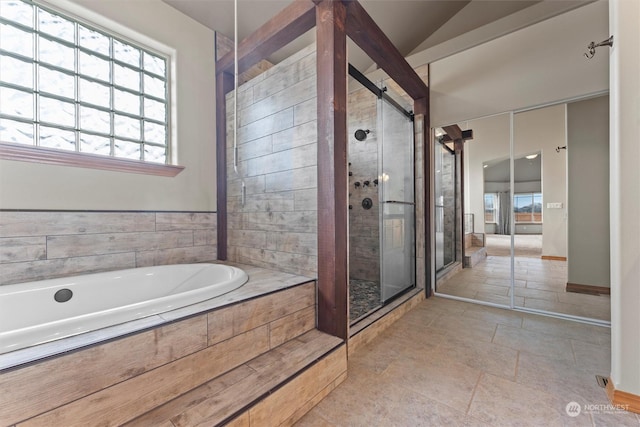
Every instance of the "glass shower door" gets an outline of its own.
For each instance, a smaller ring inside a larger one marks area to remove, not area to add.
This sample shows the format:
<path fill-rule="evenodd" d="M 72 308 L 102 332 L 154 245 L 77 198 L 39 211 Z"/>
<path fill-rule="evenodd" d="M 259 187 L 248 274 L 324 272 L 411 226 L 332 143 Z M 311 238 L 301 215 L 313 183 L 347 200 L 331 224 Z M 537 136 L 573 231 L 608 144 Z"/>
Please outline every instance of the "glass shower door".
<path fill-rule="evenodd" d="M 437 272 L 442 270 L 456 261 L 456 159 L 455 154 L 451 147 L 440 141 L 440 137 L 436 136 L 436 140 L 434 156 L 435 164 L 435 229 L 436 245 L 435 249 L 436 271 Z"/>
<path fill-rule="evenodd" d="M 414 149 L 413 122 L 405 114 L 385 100 L 381 98 L 379 112 L 382 134 L 379 160 L 381 173 L 379 177 L 381 208 L 380 258 L 381 270 L 381 298 L 383 303 L 389 300 L 403 291 L 415 285 L 415 235 L 414 231 L 415 215 L 414 190 Z"/>

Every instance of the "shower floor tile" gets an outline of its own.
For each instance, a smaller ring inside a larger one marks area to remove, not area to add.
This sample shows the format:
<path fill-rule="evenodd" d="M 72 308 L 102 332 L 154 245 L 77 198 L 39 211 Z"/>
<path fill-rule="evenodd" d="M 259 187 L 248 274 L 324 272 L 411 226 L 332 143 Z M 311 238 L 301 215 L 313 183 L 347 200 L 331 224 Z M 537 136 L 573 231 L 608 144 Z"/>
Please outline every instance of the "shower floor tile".
<path fill-rule="evenodd" d="M 350 309 L 350 319 L 352 322 L 362 317 L 381 306 L 380 287 L 379 282 L 357 279 L 350 279 L 349 289 Z"/>

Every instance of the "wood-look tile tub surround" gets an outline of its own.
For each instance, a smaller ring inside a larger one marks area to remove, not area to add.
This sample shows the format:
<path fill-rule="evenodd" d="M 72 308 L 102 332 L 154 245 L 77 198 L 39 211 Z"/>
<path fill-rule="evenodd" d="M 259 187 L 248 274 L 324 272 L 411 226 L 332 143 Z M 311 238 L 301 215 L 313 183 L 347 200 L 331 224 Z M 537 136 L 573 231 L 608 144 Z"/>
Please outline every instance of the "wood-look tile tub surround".
<path fill-rule="evenodd" d="M 5 210 L 0 212 L 0 285 L 104 271 L 156 265 L 199 262 L 217 259 L 217 214 L 213 212 L 110 211 L 53 211 Z"/>
<path fill-rule="evenodd" d="M 119 425 L 133 420 L 175 398 L 245 364 L 255 358 L 294 340 L 315 329 L 316 297 L 315 282 L 309 281 L 292 286 L 291 282 L 302 278 L 280 272 L 286 284 L 283 289 L 260 297 L 240 300 L 229 306 L 221 307 L 103 343 L 0 372 L 0 425 Z M 256 290 L 266 286 L 273 288 L 273 272 L 248 266 Z M 320 385 L 313 383 L 319 393 L 344 373 L 340 372 Z M 242 378 L 242 369 L 234 371 L 235 379 L 227 378 L 229 388 Z M 330 351 L 342 343 L 340 339 L 326 336 L 331 342 Z M 306 401 L 298 406 L 310 404 Z M 346 371 L 346 351 L 344 361 Z"/>

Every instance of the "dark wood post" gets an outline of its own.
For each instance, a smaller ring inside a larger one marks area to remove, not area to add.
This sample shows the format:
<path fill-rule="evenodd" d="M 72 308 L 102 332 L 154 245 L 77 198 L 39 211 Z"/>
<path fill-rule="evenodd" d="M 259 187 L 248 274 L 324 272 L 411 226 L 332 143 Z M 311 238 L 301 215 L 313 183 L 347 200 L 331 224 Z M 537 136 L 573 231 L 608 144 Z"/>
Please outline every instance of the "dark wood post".
<path fill-rule="evenodd" d="M 421 127 L 420 129 L 415 129 L 415 134 L 421 137 L 422 141 L 415 140 L 416 146 L 422 146 L 422 152 L 415 155 L 421 154 L 422 158 L 422 168 L 420 172 L 422 176 L 423 184 L 423 202 L 421 218 L 416 217 L 417 220 L 423 220 L 423 225 L 422 231 L 425 236 L 417 236 L 416 241 L 418 242 L 422 240 L 424 247 L 424 282 L 426 297 L 430 297 L 432 293 L 432 284 L 431 282 L 433 265 L 431 263 L 432 252 L 431 247 L 431 220 L 432 216 L 431 207 L 431 181 L 430 168 L 433 151 L 432 139 L 430 130 L 429 103 L 429 97 L 427 96 L 414 101 L 414 107 L 415 119 L 414 123 L 418 123 Z M 418 226 L 415 231 L 418 232 Z"/>
<path fill-rule="evenodd" d="M 318 175 L 318 329 L 335 336 L 346 339 L 348 334 L 348 249 L 347 172 L 347 69 L 345 24 L 346 12 L 344 4 L 339 1 L 324 0 L 316 6 L 317 54 L 317 67 Z"/>
<path fill-rule="evenodd" d="M 456 210 L 460 216 L 457 220 L 457 226 L 456 239 L 460 247 L 460 259 L 464 267 L 465 247 L 464 217 L 465 213 L 464 204 L 464 144 L 466 139 L 474 139 L 472 130 L 462 131 L 458 125 L 443 126 L 443 129 L 454 143 L 454 148 L 456 164 Z"/>

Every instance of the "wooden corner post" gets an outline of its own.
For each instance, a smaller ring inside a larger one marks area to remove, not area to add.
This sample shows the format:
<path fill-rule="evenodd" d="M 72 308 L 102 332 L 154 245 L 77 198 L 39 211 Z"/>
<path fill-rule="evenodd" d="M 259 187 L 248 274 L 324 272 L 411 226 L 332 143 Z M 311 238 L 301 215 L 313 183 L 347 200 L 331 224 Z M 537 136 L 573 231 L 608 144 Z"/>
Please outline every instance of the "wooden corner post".
<path fill-rule="evenodd" d="M 316 10 L 317 54 L 317 73 L 318 189 L 318 329 L 346 340 L 348 332 L 348 250 L 347 171 L 347 89 L 346 24 L 346 6 L 340 1 L 325 0 L 317 3 Z"/>

